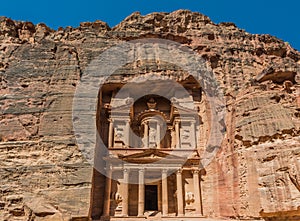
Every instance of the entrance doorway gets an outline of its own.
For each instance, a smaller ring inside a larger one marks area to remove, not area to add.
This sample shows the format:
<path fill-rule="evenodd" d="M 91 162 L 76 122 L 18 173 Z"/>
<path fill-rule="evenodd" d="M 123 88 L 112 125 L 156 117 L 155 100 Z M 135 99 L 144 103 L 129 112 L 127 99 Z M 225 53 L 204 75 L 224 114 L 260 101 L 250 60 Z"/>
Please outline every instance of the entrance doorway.
<path fill-rule="evenodd" d="M 158 209 L 158 190 L 157 185 L 146 185 L 145 188 L 145 211 L 157 211 Z"/>

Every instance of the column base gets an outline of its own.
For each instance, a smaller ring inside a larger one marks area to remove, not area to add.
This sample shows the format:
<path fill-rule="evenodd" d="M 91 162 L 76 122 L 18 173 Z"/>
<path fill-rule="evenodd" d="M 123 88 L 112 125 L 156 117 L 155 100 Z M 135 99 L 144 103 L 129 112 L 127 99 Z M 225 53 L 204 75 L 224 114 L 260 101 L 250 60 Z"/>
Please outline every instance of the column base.
<path fill-rule="evenodd" d="M 200 214 L 196 213 L 195 216 L 199 217 L 197 216 L 202 217 L 203 217 L 203 214 L 198 213 Z"/>

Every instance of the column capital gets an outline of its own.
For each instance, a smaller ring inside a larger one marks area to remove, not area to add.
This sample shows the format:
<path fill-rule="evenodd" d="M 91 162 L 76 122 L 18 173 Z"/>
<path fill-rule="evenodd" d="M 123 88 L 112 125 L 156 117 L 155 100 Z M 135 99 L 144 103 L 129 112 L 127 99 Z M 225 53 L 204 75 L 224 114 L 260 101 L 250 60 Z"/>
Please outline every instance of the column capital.
<path fill-rule="evenodd" d="M 144 173 L 145 172 L 145 168 L 139 168 L 138 171 L 140 173 Z"/>
<path fill-rule="evenodd" d="M 200 172 L 200 170 L 198 169 L 196 169 L 191 172 L 194 174 L 199 174 Z"/>
<path fill-rule="evenodd" d="M 180 119 L 176 119 L 174 120 L 175 124 L 177 124 L 181 123 L 181 120 Z"/>
<path fill-rule="evenodd" d="M 184 169 L 180 169 L 175 172 L 178 174 L 182 174 L 183 170 Z"/>

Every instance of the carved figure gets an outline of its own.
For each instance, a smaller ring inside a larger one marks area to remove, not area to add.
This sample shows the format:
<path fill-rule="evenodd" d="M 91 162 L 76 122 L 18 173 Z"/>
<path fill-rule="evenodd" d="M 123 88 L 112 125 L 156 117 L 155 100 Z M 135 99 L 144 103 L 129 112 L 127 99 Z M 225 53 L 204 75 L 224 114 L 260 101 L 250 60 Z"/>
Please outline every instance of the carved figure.
<path fill-rule="evenodd" d="M 195 200 L 194 193 L 190 192 L 186 192 L 185 196 L 185 200 L 188 205 L 191 203 L 193 203 Z"/>

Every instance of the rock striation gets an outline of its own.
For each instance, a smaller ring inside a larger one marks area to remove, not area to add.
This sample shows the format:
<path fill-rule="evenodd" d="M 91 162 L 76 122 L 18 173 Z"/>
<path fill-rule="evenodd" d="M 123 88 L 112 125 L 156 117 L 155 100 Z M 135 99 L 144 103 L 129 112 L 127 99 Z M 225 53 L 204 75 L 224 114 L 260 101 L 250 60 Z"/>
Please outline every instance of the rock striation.
<path fill-rule="evenodd" d="M 138 13 L 134 13 L 112 29 L 105 22 L 99 21 L 81 23 L 78 28 L 69 27 L 53 30 L 45 25 L 14 21 L 5 17 L 0 17 L 0 188 L 0 220 L 87 220 L 91 215 L 98 218 L 99 214 L 92 214 L 93 202 L 91 195 L 93 183 L 93 169 L 85 160 L 76 143 L 72 122 L 72 102 L 76 87 L 85 68 L 99 54 L 112 46 L 125 41 L 144 38 L 162 38 L 178 42 L 192 49 L 205 59 L 214 72 L 226 99 L 226 134 L 222 147 L 217 156 L 207 169 L 202 188 L 203 207 L 204 215 L 211 218 L 221 218 L 280 220 L 300 220 L 300 214 L 300 74 L 300 52 L 292 48 L 288 43 L 269 35 L 250 34 L 231 23 L 214 24 L 206 15 L 184 10 L 169 13 L 154 13 L 144 16 Z M 155 71 L 162 72 L 168 67 L 163 65 Z M 139 67 L 133 66 L 126 69 L 135 72 Z M 126 76 L 120 71 L 121 80 L 126 80 Z"/>

